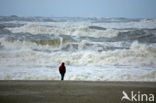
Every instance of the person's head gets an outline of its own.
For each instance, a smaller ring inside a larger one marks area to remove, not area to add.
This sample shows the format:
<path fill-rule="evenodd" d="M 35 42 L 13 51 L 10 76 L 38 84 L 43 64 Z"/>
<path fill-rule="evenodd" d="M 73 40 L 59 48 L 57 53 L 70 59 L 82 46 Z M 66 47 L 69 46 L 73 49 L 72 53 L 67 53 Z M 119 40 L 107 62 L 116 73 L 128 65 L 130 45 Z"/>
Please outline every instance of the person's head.
<path fill-rule="evenodd" d="M 62 63 L 63 67 L 65 63 L 63 61 Z"/>

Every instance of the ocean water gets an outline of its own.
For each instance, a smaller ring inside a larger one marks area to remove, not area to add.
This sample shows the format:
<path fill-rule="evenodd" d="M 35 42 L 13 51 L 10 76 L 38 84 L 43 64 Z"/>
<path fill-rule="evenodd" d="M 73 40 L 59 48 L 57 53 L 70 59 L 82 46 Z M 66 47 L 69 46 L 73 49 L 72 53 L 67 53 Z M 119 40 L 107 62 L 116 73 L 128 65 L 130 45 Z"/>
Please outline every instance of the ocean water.
<path fill-rule="evenodd" d="M 0 80 L 60 80 L 60 76 L 58 71 L 58 67 L 60 66 L 61 62 L 65 62 L 67 70 L 67 72 L 65 76 L 65 80 L 77 80 L 108 81 L 156 81 L 156 19 L 137 19 L 115 18 L 77 18 L 57 17 L 53 18 L 39 17 L 23 17 L 11 16 L 9 17 L 0 17 Z"/>

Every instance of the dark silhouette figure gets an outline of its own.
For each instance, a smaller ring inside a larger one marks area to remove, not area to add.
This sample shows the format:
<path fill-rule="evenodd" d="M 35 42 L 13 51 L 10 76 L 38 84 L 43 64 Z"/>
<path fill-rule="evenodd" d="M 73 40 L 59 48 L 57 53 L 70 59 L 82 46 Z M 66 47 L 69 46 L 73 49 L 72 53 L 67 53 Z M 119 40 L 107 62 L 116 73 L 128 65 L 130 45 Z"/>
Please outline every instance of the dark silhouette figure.
<path fill-rule="evenodd" d="M 63 61 L 60 67 L 59 66 L 59 71 L 61 75 L 61 80 L 64 80 L 64 76 L 66 71 L 66 68 L 64 63 Z"/>

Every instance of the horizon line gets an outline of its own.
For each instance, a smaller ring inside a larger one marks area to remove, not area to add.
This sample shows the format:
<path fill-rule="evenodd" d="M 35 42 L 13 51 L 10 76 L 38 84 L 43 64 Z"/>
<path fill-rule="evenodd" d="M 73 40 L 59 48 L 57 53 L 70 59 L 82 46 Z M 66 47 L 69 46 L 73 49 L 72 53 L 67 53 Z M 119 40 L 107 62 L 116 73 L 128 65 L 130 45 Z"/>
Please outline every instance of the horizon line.
<path fill-rule="evenodd" d="M 118 18 L 131 19 L 156 19 L 156 17 L 116 17 L 118 16 L 114 17 L 110 17 L 96 16 L 87 16 L 89 17 L 85 16 L 21 16 L 13 14 L 14 15 L 0 15 L 0 17 L 37 17 L 50 18 L 94 18 L 92 19 L 96 18 L 94 19 L 108 18 Z"/>

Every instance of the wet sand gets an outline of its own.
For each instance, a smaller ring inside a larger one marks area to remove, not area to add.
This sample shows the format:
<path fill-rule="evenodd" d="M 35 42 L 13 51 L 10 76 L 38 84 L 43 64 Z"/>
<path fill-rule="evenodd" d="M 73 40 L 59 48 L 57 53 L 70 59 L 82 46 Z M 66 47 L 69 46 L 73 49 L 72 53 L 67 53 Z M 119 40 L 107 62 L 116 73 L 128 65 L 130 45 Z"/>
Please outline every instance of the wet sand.
<path fill-rule="evenodd" d="M 147 94 L 151 93 L 155 95 L 156 97 L 156 82 L 109 82 L 79 81 L 0 81 L 0 103 L 132 103 L 131 101 L 125 100 L 121 101 L 121 97 L 123 96 L 122 92 L 123 90 L 128 94 L 132 91 L 136 92 L 140 91 L 140 93 L 147 93 Z M 143 103 L 147 103 L 149 102 L 140 102 Z M 154 103 L 155 102 L 151 102 L 149 103 Z"/>

